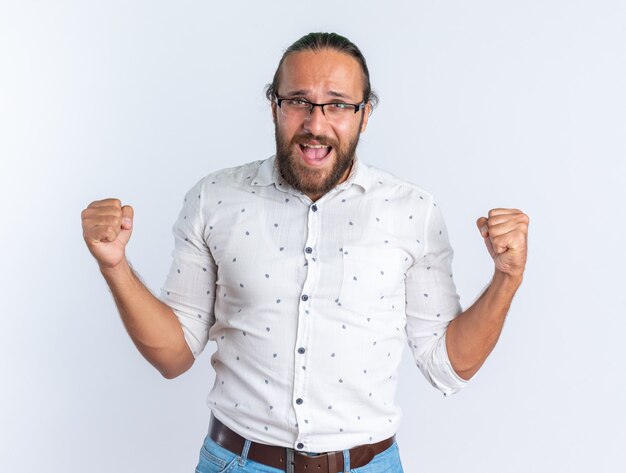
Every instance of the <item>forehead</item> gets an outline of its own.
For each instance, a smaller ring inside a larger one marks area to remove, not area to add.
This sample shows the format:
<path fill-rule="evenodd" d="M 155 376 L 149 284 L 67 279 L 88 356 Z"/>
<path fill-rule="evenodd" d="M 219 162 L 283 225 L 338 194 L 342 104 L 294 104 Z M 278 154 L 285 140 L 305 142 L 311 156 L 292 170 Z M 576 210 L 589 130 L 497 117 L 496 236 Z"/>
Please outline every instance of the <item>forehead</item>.
<path fill-rule="evenodd" d="M 281 68 L 279 94 L 285 95 L 297 92 L 318 96 L 342 96 L 357 101 L 363 100 L 364 79 L 360 64 L 355 58 L 347 54 L 333 50 L 325 49 L 318 51 L 302 51 L 289 54 L 285 59 Z"/>

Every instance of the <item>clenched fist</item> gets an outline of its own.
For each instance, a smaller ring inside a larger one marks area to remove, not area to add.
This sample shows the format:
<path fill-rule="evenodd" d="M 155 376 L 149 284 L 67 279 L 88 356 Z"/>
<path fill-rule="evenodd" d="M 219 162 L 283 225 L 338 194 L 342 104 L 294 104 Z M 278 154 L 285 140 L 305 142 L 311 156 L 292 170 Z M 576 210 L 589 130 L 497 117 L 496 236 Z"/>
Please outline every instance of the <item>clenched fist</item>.
<path fill-rule="evenodd" d="M 132 207 L 128 205 L 122 207 L 120 199 L 110 198 L 90 203 L 81 213 L 83 236 L 89 250 L 96 260 L 101 268 L 112 268 L 119 264 L 125 257 L 125 248 L 131 236 L 134 211 Z"/>
<path fill-rule="evenodd" d="M 489 211 L 488 218 L 480 217 L 476 223 L 484 239 L 486 247 L 494 261 L 497 270 L 514 277 L 521 278 L 526 264 L 528 228 L 529 220 L 528 216 L 519 210 L 515 209 L 496 208 Z"/>

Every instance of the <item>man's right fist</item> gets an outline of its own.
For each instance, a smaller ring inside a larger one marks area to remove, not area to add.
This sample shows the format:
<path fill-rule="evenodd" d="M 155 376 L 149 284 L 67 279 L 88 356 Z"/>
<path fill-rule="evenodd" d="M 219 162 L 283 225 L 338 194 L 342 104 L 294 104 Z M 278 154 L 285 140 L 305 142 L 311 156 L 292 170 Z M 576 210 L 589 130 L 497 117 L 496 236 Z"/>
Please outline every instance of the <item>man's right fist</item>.
<path fill-rule="evenodd" d="M 134 211 L 132 207 L 128 205 L 122 207 L 120 199 L 110 198 L 90 203 L 81 213 L 83 236 L 89 250 L 96 260 L 101 268 L 112 268 L 119 264 L 125 257 L 125 248 L 131 236 Z"/>

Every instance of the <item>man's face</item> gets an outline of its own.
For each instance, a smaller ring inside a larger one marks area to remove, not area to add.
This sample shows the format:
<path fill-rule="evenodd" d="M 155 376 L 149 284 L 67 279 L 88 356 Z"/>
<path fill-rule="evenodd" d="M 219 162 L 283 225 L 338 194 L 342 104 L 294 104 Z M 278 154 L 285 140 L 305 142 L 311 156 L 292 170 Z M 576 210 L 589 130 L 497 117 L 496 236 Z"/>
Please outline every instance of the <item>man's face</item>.
<path fill-rule="evenodd" d="M 316 200 L 345 179 L 349 174 L 360 133 L 365 130 L 370 110 L 369 102 L 362 111 L 348 114 L 346 118 L 328 120 L 319 107 L 315 107 L 311 114 L 303 118 L 283 115 L 274 102 L 272 108 L 276 139 L 278 166 L 285 180 L 293 187 L 307 194 L 312 200 Z M 315 103 L 342 102 L 356 104 L 363 101 L 364 78 L 359 64 L 354 57 L 332 50 L 304 51 L 288 55 L 281 68 L 278 94 L 280 98 L 296 98 Z"/>

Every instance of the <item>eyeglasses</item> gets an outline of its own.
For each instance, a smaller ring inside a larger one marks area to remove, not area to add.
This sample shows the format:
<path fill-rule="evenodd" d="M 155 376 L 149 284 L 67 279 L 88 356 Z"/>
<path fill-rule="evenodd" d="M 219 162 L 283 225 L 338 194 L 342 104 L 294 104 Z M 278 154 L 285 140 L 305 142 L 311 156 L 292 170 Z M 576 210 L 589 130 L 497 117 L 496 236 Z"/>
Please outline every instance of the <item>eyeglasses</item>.
<path fill-rule="evenodd" d="M 291 99 L 276 97 L 275 101 L 283 115 L 290 118 L 296 118 L 305 119 L 311 114 L 316 106 L 321 108 L 322 114 L 330 121 L 339 121 L 346 120 L 357 113 L 365 107 L 366 102 L 364 101 L 358 104 L 354 104 L 339 102 L 335 102 L 320 104 L 310 102 L 306 100 L 297 98 Z"/>

